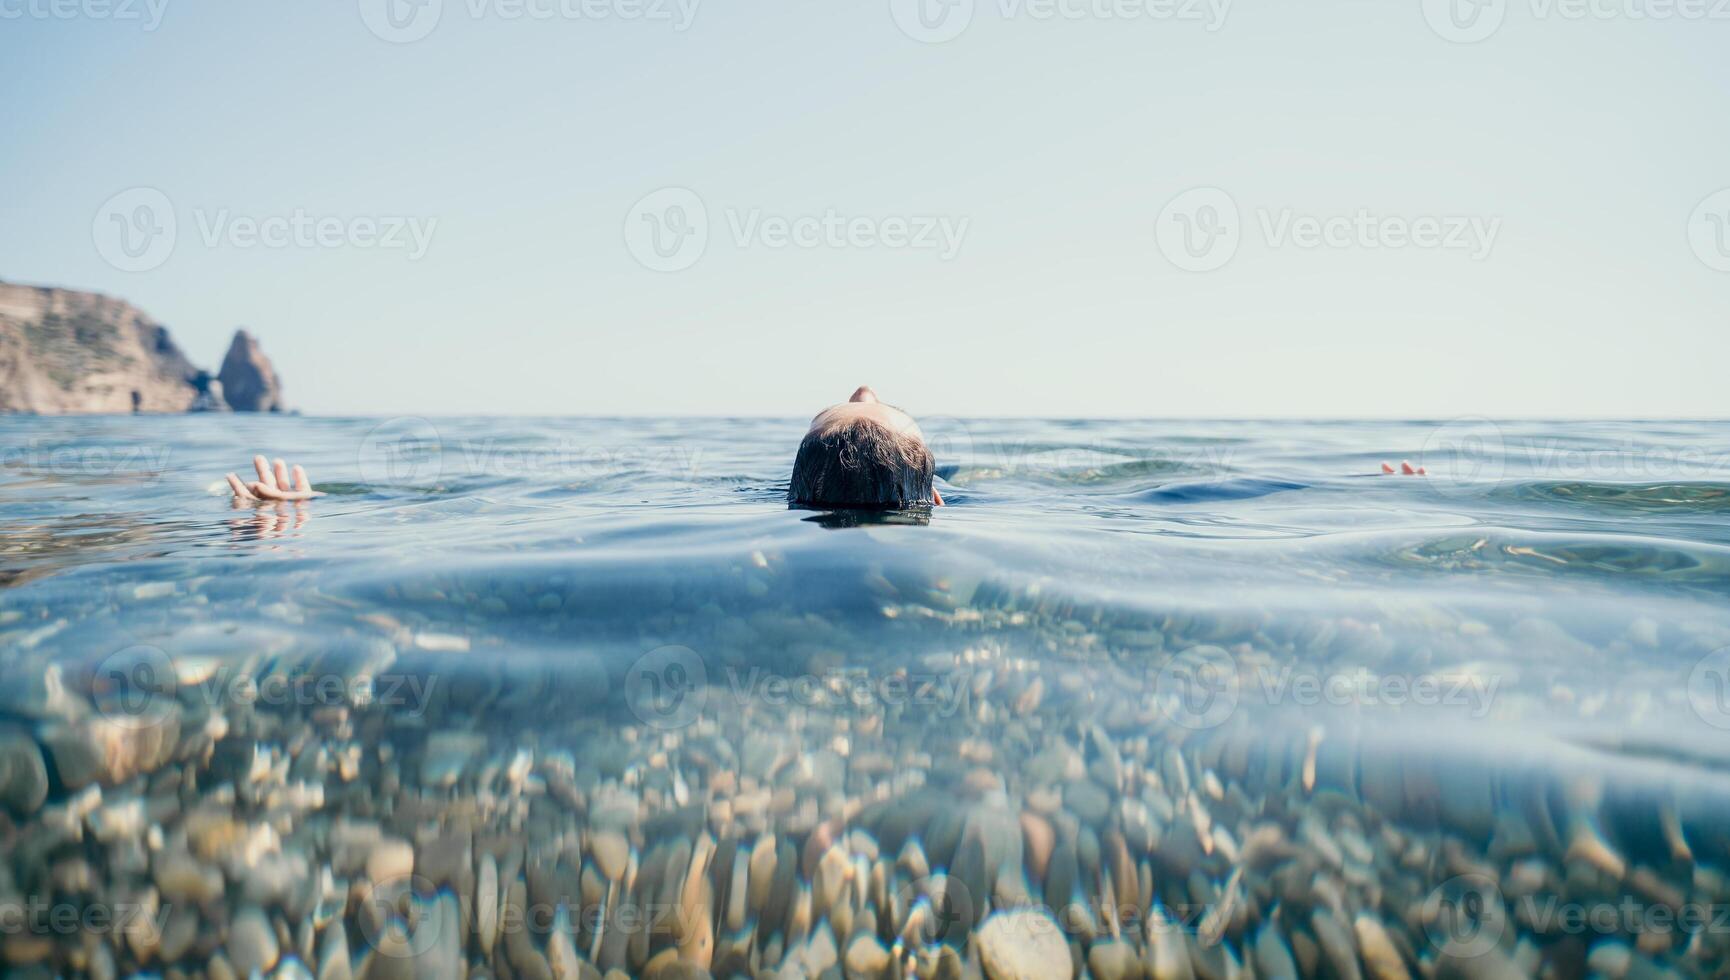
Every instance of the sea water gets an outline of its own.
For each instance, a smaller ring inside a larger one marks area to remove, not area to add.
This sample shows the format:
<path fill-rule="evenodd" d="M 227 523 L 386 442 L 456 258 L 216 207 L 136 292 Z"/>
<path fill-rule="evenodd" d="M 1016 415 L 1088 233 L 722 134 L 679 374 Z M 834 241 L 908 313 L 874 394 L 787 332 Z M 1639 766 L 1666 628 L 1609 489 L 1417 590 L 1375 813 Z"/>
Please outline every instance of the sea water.
<path fill-rule="evenodd" d="M 1254 422 L 923 419 L 947 506 L 890 516 L 789 510 L 784 491 L 802 420 L 211 417 L 0 419 L 0 960 L 35 974 L 570 976 L 574 975 L 1123 976 L 1707 976 L 1730 957 L 1730 424 L 1697 422 Z M 323 496 L 302 504 L 233 504 L 221 479 L 258 451 L 305 466 Z M 1425 475 L 1383 475 L 1406 458 Z"/>

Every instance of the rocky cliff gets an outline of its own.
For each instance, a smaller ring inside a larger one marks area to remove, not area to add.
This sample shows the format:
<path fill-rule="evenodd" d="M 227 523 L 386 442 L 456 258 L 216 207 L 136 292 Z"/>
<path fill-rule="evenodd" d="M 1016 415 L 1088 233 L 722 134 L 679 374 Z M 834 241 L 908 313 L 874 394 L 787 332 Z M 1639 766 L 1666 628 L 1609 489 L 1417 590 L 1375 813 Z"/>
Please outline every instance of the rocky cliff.
<path fill-rule="evenodd" d="M 170 413 L 223 406 L 221 391 L 179 349 L 166 328 L 126 302 L 98 294 L 74 290 L 0 283 L 0 412 L 55 414 L 148 412 Z M 282 407 L 280 386 L 268 361 L 250 337 L 241 331 L 235 338 L 234 348 L 244 348 L 253 373 L 269 385 L 249 390 L 248 403 L 263 406 L 240 410 L 278 410 Z"/>
<path fill-rule="evenodd" d="M 269 359 L 264 355 L 256 340 L 244 330 L 238 330 L 235 335 L 220 369 L 218 380 L 227 403 L 234 411 L 283 411 L 286 407 L 283 402 L 280 382 Z"/>

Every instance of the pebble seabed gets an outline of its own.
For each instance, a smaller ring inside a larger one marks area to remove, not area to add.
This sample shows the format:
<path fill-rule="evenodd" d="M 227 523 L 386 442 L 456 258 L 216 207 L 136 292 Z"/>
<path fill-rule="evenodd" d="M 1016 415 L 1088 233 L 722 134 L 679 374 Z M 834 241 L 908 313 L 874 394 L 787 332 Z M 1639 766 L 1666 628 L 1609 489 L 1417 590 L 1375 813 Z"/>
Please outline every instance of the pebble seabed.
<path fill-rule="evenodd" d="M 673 706 L 597 703 L 548 679 L 457 679 L 409 710 L 380 693 L 426 680 L 382 640 L 336 657 L 250 661 L 245 685 L 205 686 L 217 663 L 185 658 L 123 691 L 103 686 L 101 672 L 56 664 L 8 680 L 10 712 L 34 706 L 0 735 L 0 953 L 8 976 L 319 977 L 926 977 L 1059 978 L 1730 976 L 1730 798 L 1720 789 L 1608 780 L 1603 774 L 1457 746 L 1431 753 L 1338 726 L 1251 724 L 1245 712 L 1206 730 L 1175 725 L 1139 674 L 1019 661 L 981 645 L 923 662 L 933 678 L 964 682 L 947 697 L 891 703 L 840 696 L 791 705 L 713 684 Z M 242 693 L 311 677 L 342 677 L 324 696 L 288 707 Z"/>

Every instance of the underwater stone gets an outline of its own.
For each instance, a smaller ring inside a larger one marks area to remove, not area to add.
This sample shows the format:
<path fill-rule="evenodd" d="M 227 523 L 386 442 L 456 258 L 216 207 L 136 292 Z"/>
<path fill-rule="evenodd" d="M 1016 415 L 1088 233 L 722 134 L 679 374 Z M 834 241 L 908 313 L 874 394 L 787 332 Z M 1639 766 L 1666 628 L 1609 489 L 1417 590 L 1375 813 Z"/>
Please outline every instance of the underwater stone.
<path fill-rule="evenodd" d="M 353 972 L 345 928 L 341 922 L 335 922 L 325 928 L 320 945 L 317 976 L 318 980 L 352 980 Z"/>
<path fill-rule="evenodd" d="M 590 837 L 590 850 L 601 872 L 608 880 L 617 881 L 623 877 L 630 858 L 631 847 L 624 835 L 616 830 L 603 830 Z"/>
<path fill-rule="evenodd" d="M 1184 931 L 1167 917 L 1158 906 L 1150 910 L 1146 925 L 1146 933 L 1148 945 L 1145 962 L 1145 973 L 1152 980 L 1194 980 L 1194 971 L 1189 957 Z"/>
<path fill-rule="evenodd" d="M 407 878 L 413 874 L 415 863 L 415 852 L 413 846 L 406 841 L 394 838 L 384 838 L 375 845 L 366 860 L 367 877 L 375 887 L 399 879 Z"/>
<path fill-rule="evenodd" d="M 1087 960 L 1088 969 L 1096 980 L 1140 980 L 1141 966 L 1137 960 L 1134 948 L 1128 943 L 1113 940 L 1095 943 L 1088 951 Z"/>
<path fill-rule="evenodd" d="M 985 921 L 976 937 L 982 966 L 991 980 L 1064 980 L 1072 976 L 1072 963 L 1068 946 L 1057 923 L 1040 910 L 998 912 Z"/>
<path fill-rule="evenodd" d="M 1035 813 L 1023 811 L 1019 816 L 1028 868 L 1036 880 L 1043 880 L 1055 845 L 1055 833 L 1049 820 Z"/>
<path fill-rule="evenodd" d="M 230 926 L 227 943 L 228 953 L 237 971 L 244 977 L 270 970 L 278 960 L 280 949 L 276 933 L 262 910 L 255 906 L 247 906 L 237 914 Z"/>
<path fill-rule="evenodd" d="M 462 980 L 466 973 L 462 955 L 463 938 L 458 901 L 453 893 L 441 890 L 430 917 L 422 920 L 417 931 L 432 929 L 433 933 L 430 943 L 416 936 L 416 946 L 423 948 L 414 965 L 414 975 L 425 980 Z"/>
<path fill-rule="evenodd" d="M 748 905 L 752 914 L 760 915 L 767 905 L 776 868 L 776 840 L 773 834 L 762 834 L 752 847 L 748 861 Z"/>
<path fill-rule="evenodd" d="M 1096 827 L 1102 826 L 1109 814 L 1111 803 L 1110 798 L 1106 790 L 1090 780 L 1074 780 L 1065 785 L 1063 797 L 1066 807 L 1086 824 Z"/>
<path fill-rule="evenodd" d="M 12 733 L 0 736 L 0 804 L 20 815 L 33 814 L 45 801 L 48 790 L 48 778 L 42 754 L 34 740 L 21 734 Z"/>
<path fill-rule="evenodd" d="M 89 706 L 76 694 L 66 688 L 62 667 L 54 662 L 38 668 L 28 663 L 18 664 L 7 664 L 7 683 L 0 686 L 0 713 L 36 720 L 74 720 L 88 712 Z"/>
<path fill-rule="evenodd" d="M 177 963 L 191 948 L 197 937 L 199 926 L 199 917 L 197 911 L 189 905 L 172 905 L 163 928 L 157 955 L 163 963 Z"/>
<path fill-rule="evenodd" d="M 77 723 L 48 725 L 44 728 L 41 737 L 54 761 L 61 783 L 69 789 L 78 789 L 94 783 L 111 786 L 124 782 L 138 775 L 152 772 L 166 762 L 174 750 L 179 734 L 179 716 L 171 711 L 149 717 L 148 724 L 139 719 L 123 722 L 104 717 L 89 718 Z"/>
<path fill-rule="evenodd" d="M 1263 923 L 1255 938 L 1253 954 L 1257 975 L 1273 977 L 1294 977 L 1299 975 L 1292 951 L 1272 921 Z"/>
<path fill-rule="evenodd" d="M 1354 930 L 1364 966 L 1372 980 L 1411 980 L 1410 974 L 1386 929 L 1381 922 L 1367 913 L 1360 913 L 1354 921 Z"/>
<path fill-rule="evenodd" d="M 487 740 L 483 733 L 459 732 L 437 732 L 428 737 L 421 762 L 422 784 L 438 787 L 448 787 L 455 784 L 470 764 L 486 750 Z"/>
<path fill-rule="evenodd" d="M 205 903 L 220 897 L 224 890 L 223 876 L 218 869 L 200 863 L 184 851 L 160 855 L 156 858 L 153 879 L 163 897 L 173 902 Z"/>
<path fill-rule="evenodd" d="M 877 980 L 889 969 L 891 957 L 890 952 L 876 937 L 868 934 L 859 934 L 847 946 L 843 962 L 844 976 L 849 980 Z"/>
<path fill-rule="evenodd" d="M 484 956 L 490 957 L 498 935 L 499 917 L 499 885 L 497 862 L 491 853 L 482 856 L 476 882 L 473 913 L 474 928 L 476 944 Z"/>
<path fill-rule="evenodd" d="M 1312 913 L 1310 920 L 1311 930 L 1328 962 L 1332 975 L 1341 980 L 1361 980 L 1357 953 L 1350 935 L 1345 928 L 1329 909 L 1317 908 Z"/>

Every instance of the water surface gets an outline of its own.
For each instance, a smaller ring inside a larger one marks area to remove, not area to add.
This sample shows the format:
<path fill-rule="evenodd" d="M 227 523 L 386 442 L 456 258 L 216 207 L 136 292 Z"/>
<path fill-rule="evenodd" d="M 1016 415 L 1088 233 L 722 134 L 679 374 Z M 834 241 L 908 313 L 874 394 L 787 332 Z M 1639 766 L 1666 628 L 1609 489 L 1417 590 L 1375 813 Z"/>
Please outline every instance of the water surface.
<path fill-rule="evenodd" d="M 0 420 L 0 666 L 8 683 L 0 709 L 47 747 L 50 809 L 79 789 L 54 752 L 56 732 L 102 720 L 155 728 L 172 715 L 177 739 L 217 715 L 230 733 L 294 756 L 292 733 L 245 718 L 315 719 L 341 708 L 348 726 L 320 734 L 373 760 L 340 779 L 378 794 L 487 787 L 522 752 L 541 780 L 573 782 L 586 836 L 598 833 L 596 794 L 628 793 L 633 861 L 660 846 L 649 816 L 705 805 L 714 841 L 863 829 L 888 848 L 922 840 L 934 869 L 981 892 L 969 925 L 1018 906 L 998 871 L 957 870 L 965 852 L 933 826 L 889 827 L 874 805 L 916 815 L 934 790 L 970 798 L 1127 848 L 1156 872 L 1129 896 L 1143 918 L 1188 922 L 1192 955 L 1252 960 L 1265 930 L 1302 960 L 1332 929 L 1314 916 L 1385 919 L 1409 967 L 1501 961 L 1529 970 L 1624 954 L 1687 972 L 1730 937 L 1636 941 L 1638 930 L 1501 929 L 1488 952 L 1436 942 L 1421 899 L 1473 867 L 1505 889 L 1516 859 L 1549 862 L 1544 895 L 1607 902 L 1647 875 L 1689 901 L 1717 902 L 1730 849 L 1730 426 L 1722 423 L 1208 422 L 925 419 L 949 506 L 885 521 L 788 510 L 783 495 L 800 419 L 333 419 L 211 416 Z M 1269 821 L 1294 841 L 1319 832 L 1380 847 L 1424 839 L 1475 854 L 1448 867 L 1367 856 L 1318 913 L 1270 885 L 1229 884 L 1239 845 Z M 256 451 L 304 464 L 325 496 L 304 505 L 233 507 L 216 485 Z M 813 922 L 755 927 L 747 962 L 771 968 L 814 942 Z M 756 815 L 735 806 L 740 783 L 793 788 L 789 810 Z M 1185 909 L 1222 905 L 1235 888 L 1247 892 L 1218 947 Z M 309 851 L 326 854 L 339 780 L 332 767 L 323 810 L 304 817 Z M 147 791 L 155 760 L 96 778 L 110 790 Z M 1029 863 L 1027 889 L 1058 919 L 1065 902 Z M 606 962 L 598 931 L 572 929 L 582 954 Z M 1381 460 L 1425 465 L 1423 477 L 1381 476 Z M 935 937 L 970 958 L 984 951 L 963 932 Z M 1174 836 L 1203 841 L 1201 852 L 1173 858 Z M 271 675 L 295 681 L 275 689 L 235 687 Z M 1128 835 L 1144 807 L 1159 832 Z M 1100 937 L 1067 932 L 1080 958 Z M 389 806 L 361 808 L 391 830 Z M 437 735 L 473 733 L 461 752 Z M 826 928 L 851 947 L 833 907 Z M 722 893 L 732 864 L 710 870 Z"/>

